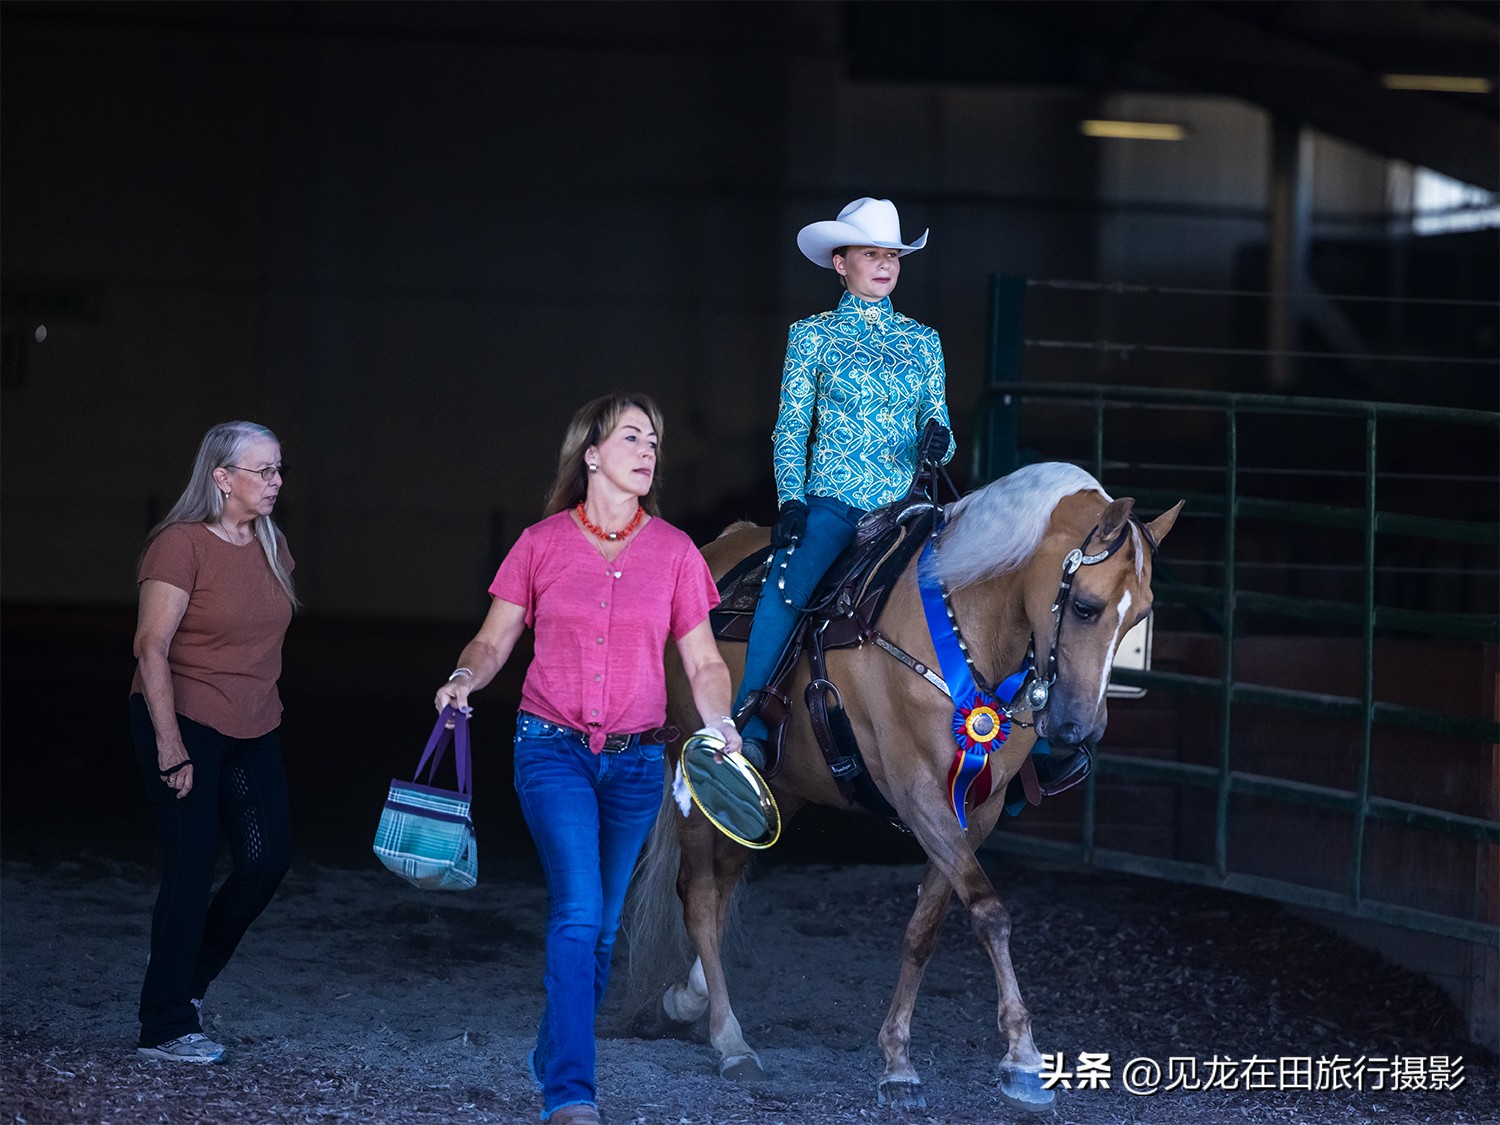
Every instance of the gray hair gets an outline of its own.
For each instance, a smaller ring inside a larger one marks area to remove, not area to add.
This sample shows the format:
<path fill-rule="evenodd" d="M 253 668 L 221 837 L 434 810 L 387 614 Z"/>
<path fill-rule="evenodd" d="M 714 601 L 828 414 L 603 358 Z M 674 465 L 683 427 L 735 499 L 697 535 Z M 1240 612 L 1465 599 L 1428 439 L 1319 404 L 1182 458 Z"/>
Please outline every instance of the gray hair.
<path fill-rule="evenodd" d="M 213 426 L 202 439 L 186 487 L 168 513 L 147 535 L 146 547 L 167 528 L 177 524 L 217 522 L 223 514 L 224 498 L 213 478 L 215 469 L 233 466 L 247 446 L 262 439 L 280 443 L 271 429 L 248 421 L 232 421 Z M 259 516 L 252 522 L 252 531 L 264 552 L 273 575 L 296 609 L 300 604 L 295 595 L 292 578 L 279 551 L 277 528 L 269 516 Z"/>

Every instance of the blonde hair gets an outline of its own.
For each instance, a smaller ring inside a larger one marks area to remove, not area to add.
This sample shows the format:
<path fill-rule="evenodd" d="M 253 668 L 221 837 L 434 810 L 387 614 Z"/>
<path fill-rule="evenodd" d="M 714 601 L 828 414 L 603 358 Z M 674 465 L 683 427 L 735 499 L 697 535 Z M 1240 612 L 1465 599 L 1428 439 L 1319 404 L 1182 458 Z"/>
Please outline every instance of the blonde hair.
<path fill-rule="evenodd" d="M 636 408 L 645 414 L 656 433 L 657 447 L 657 469 L 650 488 L 640 502 L 648 514 L 654 517 L 659 515 L 658 493 L 661 477 L 661 447 L 664 425 L 660 410 L 651 398 L 638 392 L 616 392 L 593 400 L 578 410 L 570 422 L 560 451 L 557 473 L 544 508 L 545 517 L 574 507 L 586 498 L 588 474 L 583 455 L 586 449 L 603 441 L 612 433 L 626 409 Z"/>
<path fill-rule="evenodd" d="M 246 421 L 232 421 L 213 426 L 201 441 L 187 485 L 169 512 L 146 536 L 146 548 L 167 528 L 177 524 L 216 522 L 223 514 L 224 498 L 213 478 L 215 469 L 232 467 L 245 449 L 254 442 L 268 440 L 280 444 L 274 433 L 266 427 Z M 294 609 L 301 605 L 295 595 L 292 578 L 279 551 L 278 531 L 270 516 L 257 516 L 252 523 L 252 530 L 266 557 L 273 576 L 287 595 Z"/>

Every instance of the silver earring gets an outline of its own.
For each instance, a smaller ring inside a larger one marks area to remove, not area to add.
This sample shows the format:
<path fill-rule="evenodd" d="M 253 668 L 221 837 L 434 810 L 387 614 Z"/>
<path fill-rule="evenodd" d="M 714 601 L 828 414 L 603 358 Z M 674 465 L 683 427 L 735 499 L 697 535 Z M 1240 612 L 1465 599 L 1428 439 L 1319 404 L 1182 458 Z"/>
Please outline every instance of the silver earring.
<path fill-rule="evenodd" d="M 598 467 L 596 463 L 588 463 L 587 468 L 590 473 L 595 473 L 598 471 Z"/>

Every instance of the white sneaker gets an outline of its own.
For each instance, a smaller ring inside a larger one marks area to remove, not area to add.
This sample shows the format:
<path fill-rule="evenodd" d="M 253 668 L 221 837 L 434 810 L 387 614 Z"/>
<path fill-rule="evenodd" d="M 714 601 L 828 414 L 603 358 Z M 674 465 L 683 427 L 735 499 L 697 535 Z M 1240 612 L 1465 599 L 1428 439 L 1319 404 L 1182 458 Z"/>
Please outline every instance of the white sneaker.
<path fill-rule="evenodd" d="M 153 1047 L 139 1047 L 138 1052 L 141 1056 L 166 1061 L 208 1064 L 220 1061 L 226 1049 L 202 1034 L 195 1032 L 165 1042 Z"/>

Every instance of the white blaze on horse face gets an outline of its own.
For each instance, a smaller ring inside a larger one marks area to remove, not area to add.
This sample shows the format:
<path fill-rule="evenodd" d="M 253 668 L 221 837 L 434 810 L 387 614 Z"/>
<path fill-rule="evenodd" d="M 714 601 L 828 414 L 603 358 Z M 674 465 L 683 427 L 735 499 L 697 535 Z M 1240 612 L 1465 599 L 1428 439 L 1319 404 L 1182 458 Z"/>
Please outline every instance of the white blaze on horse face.
<path fill-rule="evenodd" d="M 1103 665 L 1101 681 L 1095 697 L 1096 702 L 1104 697 L 1120 642 L 1127 630 L 1126 623 L 1130 618 L 1130 609 L 1133 601 L 1129 589 L 1122 592 L 1118 608 L 1117 626 L 1109 645 Z"/>

